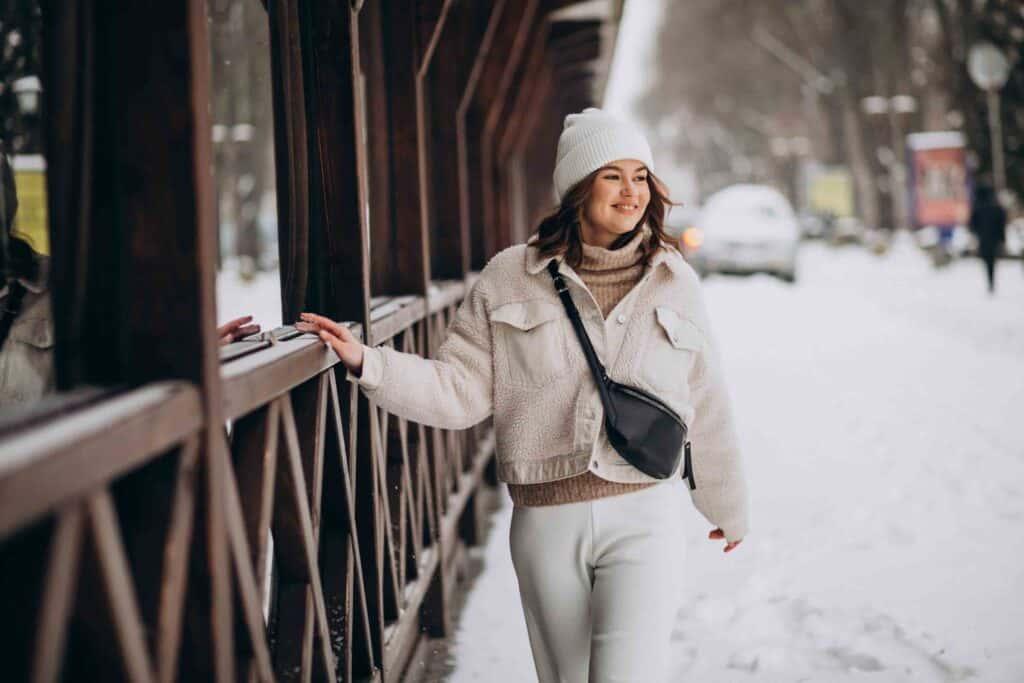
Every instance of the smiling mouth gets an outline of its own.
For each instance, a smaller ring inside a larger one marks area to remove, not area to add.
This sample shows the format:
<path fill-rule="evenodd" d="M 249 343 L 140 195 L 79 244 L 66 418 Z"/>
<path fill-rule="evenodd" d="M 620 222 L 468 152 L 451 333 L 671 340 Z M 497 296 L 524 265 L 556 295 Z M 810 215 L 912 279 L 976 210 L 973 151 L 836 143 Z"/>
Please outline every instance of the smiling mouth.
<path fill-rule="evenodd" d="M 639 206 L 636 204 L 616 204 L 611 206 L 619 212 L 628 214 L 632 213 L 638 210 Z"/>

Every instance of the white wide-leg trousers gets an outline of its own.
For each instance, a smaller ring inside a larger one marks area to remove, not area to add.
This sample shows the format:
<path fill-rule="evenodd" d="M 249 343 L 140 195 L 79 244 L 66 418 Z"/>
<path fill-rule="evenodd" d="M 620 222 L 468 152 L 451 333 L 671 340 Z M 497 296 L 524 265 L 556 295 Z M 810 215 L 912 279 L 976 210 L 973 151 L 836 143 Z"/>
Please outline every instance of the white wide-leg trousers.
<path fill-rule="evenodd" d="M 586 502 L 540 507 L 515 507 L 510 530 L 511 554 L 517 578 L 539 683 L 610 683 L 629 682 L 660 683 L 667 678 L 671 632 L 680 599 L 685 554 L 682 505 L 685 499 L 681 481 L 673 480 L 631 493 Z"/>

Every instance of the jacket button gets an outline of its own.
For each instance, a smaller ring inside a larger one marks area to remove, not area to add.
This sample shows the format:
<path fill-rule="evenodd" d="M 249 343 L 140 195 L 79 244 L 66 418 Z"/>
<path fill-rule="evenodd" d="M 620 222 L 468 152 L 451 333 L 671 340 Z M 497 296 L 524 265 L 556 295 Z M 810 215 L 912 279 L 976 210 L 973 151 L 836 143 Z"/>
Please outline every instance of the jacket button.
<path fill-rule="evenodd" d="M 595 469 L 594 470 L 598 469 L 599 465 L 600 464 L 596 461 L 593 461 L 591 464 L 591 469 Z"/>
<path fill-rule="evenodd" d="M 623 314 L 619 314 L 616 319 L 619 324 L 624 324 L 626 321 L 626 316 Z"/>

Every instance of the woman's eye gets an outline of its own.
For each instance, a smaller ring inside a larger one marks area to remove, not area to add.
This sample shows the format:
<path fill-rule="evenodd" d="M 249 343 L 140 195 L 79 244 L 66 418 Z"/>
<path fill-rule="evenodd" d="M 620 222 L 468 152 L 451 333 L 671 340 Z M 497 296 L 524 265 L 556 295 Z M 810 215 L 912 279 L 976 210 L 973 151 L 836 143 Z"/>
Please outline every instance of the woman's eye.
<path fill-rule="evenodd" d="M 612 174 L 614 175 L 610 175 L 604 176 L 604 179 L 613 180 L 618 180 L 619 176 Z"/>
<path fill-rule="evenodd" d="M 640 176 L 635 180 L 638 182 L 643 182 L 647 180 L 647 177 L 645 176 Z"/>

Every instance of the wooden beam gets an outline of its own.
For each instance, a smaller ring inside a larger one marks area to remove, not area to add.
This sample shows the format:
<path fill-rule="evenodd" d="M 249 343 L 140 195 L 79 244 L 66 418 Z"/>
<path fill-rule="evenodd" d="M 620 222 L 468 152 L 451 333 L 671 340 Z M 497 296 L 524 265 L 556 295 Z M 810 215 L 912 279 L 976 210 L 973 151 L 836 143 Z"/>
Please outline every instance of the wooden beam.
<path fill-rule="evenodd" d="M 388 215 L 373 219 L 373 213 L 377 211 L 377 199 L 371 214 L 373 233 L 374 294 L 426 294 L 430 279 L 429 238 L 423 214 L 424 205 L 416 189 L 421 187 L 420 144 L 421 132 L 417 111 L 417 83 L 421 37 L 416 19 L 416 3 L 412 0 L 380 3 L 378 10 L 366 9 L 372 13 L 365 24 L 380 34 L 379 51 L 374 50 L 373 60 L 380 68 L 368 65 L 368 90 L 383 93 L 379 99 L 367 101 L 373 126 L 371 130 L 371 150 L 384 153 L 373 156 L 374 163 L 383 167 L 372 169 L 375 177 L 384 172 L 388 185 L 372 188 L 373 196 L 386 203 Z"/>
<path fill-rule="evenodd" d="M 274 104 L 275 134 L 276 198 L 278 214 L 278 240 L 283 321 L 295 321 L 299 313 L 307 306 L 310 273 L 309 212 L 309 164 L 301 37 L 299 26 L 299 8 L 296 0 L 269 3 L 269 21 L 271 41 L 272 93 Z"/>
<path fill-rule="evenodd" d="M 487 236 L 486 253 L 492 254 L 509 244 L 507 235 L 503 234 L 499 223 L 498 204 L 502 187 L 500 172 L 500 158 L 497 153 L 495 136 L 515 74 L 519 66 L 530 37 L 540 22 L 544 21 L 543 15 L 538 13 L 539 0 L 528 0 L 525 10 L 517 26 L 509 53 L 501 66 L 498 85 L 486 110 L 481 136 L 481 154 L 483 223 L 487 226 Z"/>
<path fill-rule="evenodd" d="M 367 183 L 366 178 L 366 151 L 362 136 L 364 108 L 363 93 L 360 85 L 358 16 L 348 5 L 337 3 L 309 3 L 303 16 L 303 43 L 309 46 L 306 62 L 310 79 L 307 84 L 308 130 L 313 158 L 309 189 L 314 202 L 310 226 L 310 289 L 306 307 L 338 320 L 351 320 L 366 324 L 369 320 L 369 246 L 366 236 Z"/>
<path fill-rule="evenodd" d="M 484 252 L 484 239 L 485 227 L 482 220 L 479 189 L 480 185 L 480 117 L 469 120 L 470 109 L 486 65 L 493 64 L 492 54 L 502 51 L 498 45 L 506 36 L 500 33 L 502 26 L 510 25 L 515 14 L 514 10 L 509 8 L 508 0 L 497 0 L 490 13 L 485 31 L 461 96 L 456 114 L 456 131 L 458 154 L 458 174 L 461 228 L 468 241 L 469 260 L 468 269 L 481 269 L 487 256 Z M 511 46 L 511 39 L 506 43 Z"/>
<path fill-rule="evenodd" d="M 48 98 L 47 109 L 59 114 L 48 130 L 48 149 L 68 143 L 67 153 L 56 152 L 51 195 L 59 228 L 55 237 L 55 288 L 61 388 L 85 382 L 138 384 L 169 379 L 187 380 L 200 388 L 200 425 L 217 429 L 221 423 L 218 354 L 215 332 L 215 292 L 216 236 L 211 168 L 209 47 L 205 1 L 127 5 L 111 0 L 48 4 L 45 14 L 47 50 L 56 59 L 45 68 L 53 83 L 43 90 Z M 206 474 L 206 536 L 201 544 L 207 566 L 206 581 L 189 587 L 208 609 L 209 635 L 188 658 L 203 662 L 218 680 L 234 679 L 231 601 L 222 507 L 217 503 L 223 473 L 209 457 L 212 436 L 207 431 L 199 441 Z M 69 59 L 63 39 L 68 39 L 74 59 Z"/>

